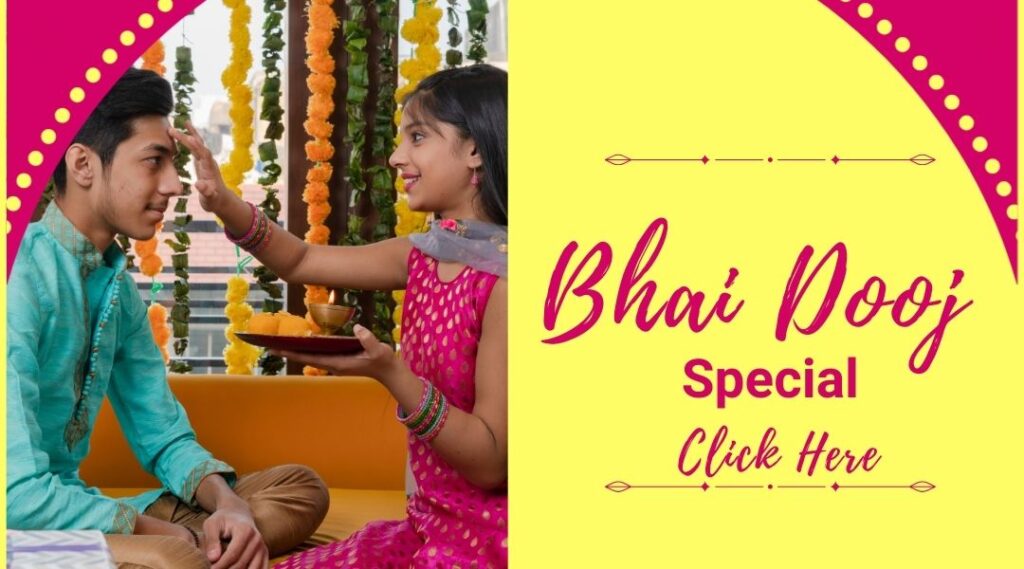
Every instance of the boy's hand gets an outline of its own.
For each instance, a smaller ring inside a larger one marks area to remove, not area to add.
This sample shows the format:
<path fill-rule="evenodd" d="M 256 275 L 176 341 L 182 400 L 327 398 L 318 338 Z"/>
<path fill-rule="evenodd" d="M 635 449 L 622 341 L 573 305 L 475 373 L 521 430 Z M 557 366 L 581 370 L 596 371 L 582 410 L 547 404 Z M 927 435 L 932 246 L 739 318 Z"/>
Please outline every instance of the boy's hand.
<path fill-rule="evenodd" d="M 217 214 L 226 201 L 225 194 L 232 195 L 230 191 L 224 184 L 219 167 L 210 151 L 203 142 L 202 137 L 189 120 L 186 124 L 186 133 L 172 127 L 169 131 L 172 138 L 187 148 L 192 154 L 197 178 L 193 186 L 199 193 L 200 203 L 204 210 Z"/>

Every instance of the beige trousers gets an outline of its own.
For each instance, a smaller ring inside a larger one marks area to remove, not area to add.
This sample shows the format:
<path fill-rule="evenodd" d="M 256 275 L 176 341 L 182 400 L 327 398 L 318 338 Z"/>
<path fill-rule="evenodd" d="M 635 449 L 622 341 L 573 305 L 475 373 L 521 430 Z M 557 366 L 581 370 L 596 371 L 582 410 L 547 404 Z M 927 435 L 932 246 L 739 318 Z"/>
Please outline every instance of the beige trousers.
<path fill-rule="evenodd" d="M 285 465 L 240 477 L 234 488 L 236 494 L 248 502 L 256 525 L 267 545 L 271 558 L 282 554 L 303 543 L 319 526 L 326 514 L 330 502 L 327 488 L 315 472 L 305 466 Z M 176 537 L 140 535 L 108 535 L 106 538 L 118 567 L 122 569 L 205 569 L 211 567 L 204 553 L 194 547 L 193 543 Z M 158 499 L 143 513 L 161 520 L 186 526 L 201 532 L 203 522 L 210 516 L 207 512 L 193 509 L 174 496 L 167 494 Z"/>

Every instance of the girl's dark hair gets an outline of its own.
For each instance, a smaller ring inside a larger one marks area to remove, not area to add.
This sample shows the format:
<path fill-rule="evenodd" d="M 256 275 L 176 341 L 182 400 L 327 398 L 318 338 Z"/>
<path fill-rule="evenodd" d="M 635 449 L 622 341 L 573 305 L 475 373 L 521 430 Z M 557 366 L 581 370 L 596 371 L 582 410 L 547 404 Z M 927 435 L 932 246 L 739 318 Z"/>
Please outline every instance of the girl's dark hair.
<path fill-rule="evenodd" d="M 115 84 L 94 110 L 71 142 L 85 145 L 97 153 L 104 169 L 110 164 L 118 146 L 133 135 L 133 120 L 145 116 L 168 116 L 174 107 L 170 83 L 153 71 L 130 68 Z M 66 164 L 62 154 L 53 175 L 57 193 L 62 195 L 66 188 Z"/>
<path fill-rule="evenodd" d="M 507 225 L 507 72 L 488 64 L 477 64 L 471 66 L 442 70 L 424 79 L 402 102 L 407 109 L 412 103 L 415 112 L 454 126 L 462 138 L 472 139 L 481 155 L 482 169 L 480 192 L 483 202 L 483 211 L 492 221 L 501 225 Z"/>

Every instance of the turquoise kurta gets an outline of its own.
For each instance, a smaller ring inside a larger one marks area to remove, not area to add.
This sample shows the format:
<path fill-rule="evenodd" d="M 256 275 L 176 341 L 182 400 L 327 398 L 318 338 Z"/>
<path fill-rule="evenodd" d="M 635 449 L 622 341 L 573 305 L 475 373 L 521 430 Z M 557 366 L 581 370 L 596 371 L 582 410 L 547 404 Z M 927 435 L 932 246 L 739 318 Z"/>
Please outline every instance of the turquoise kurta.
<path fill-rule="evenodd" d="M 165 364 L 153 339 L 144 303 L 131 277 L 125 273 L 126 258 L 114 244 L 103 255 L 65 218 L 55 203 L 51 203 L 41 221 L 28 226 L 9 280 L 8 292 L 7 461 L 7 525 L 13 529 L 94 529 L 109 533 L 133 533 L 136 516 L 166 491 L 195 506 L 197 484 L 208 474 L 220 472 L 233 484 L 236 475 L 229 465 L 216 460 L 198 444 L 185 412 L 168 388 Z M 80 480 L 78 467 L 89 451 L 89 438 L 103 397 L 108 396 L 130 446 L 144 469 L 160 480 L 165 487 L 123 500 L 106 497 Z"/>

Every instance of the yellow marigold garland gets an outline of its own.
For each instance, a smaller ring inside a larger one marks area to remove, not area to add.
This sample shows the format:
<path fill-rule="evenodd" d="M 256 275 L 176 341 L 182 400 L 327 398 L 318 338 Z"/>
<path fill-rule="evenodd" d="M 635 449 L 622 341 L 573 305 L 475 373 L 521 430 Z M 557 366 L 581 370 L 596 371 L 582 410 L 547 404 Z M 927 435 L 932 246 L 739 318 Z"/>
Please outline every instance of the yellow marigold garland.
<path fill-rule="evenodd" d="M 335 34 L 334 30 L 339 27 L 340 21 L 333 7 L 333 0 L 311 0 L 308 15 L 309 20 L 305 43 L 307 55 L 306 61 L 310 74 L 306 80 L 311 93 L 307 108 L 307 119 L 304 123 L 304 129 L 311 139 L 305 146 L 307 159 L 314 164 L 307 173 L 307 184 L 303 193 L 303 200 L 307 205 L 307 220 L 310 227 L 305 236 L 306 243 L 327 245 L 331 233 L 324 223 L 330 214 L 328 182 L 332 173 L 330 161 L 334 157 L 335 149 L 329 140 L 334 128 L 329 119 L 335 108 L 333 98 L 336 82 L 333 75 L 336 63 L 330 53 Z M 328 293 L 326 287 L 306 285 L 305 304 L 328 302 Z M 306 375 L 323 375 L 322 371 L 308 366 L 303 370 Z"/>
<path fill-rule="evenodd" d="M 236 195 L 241 196 L 240 185 L 244 178 L 244 174 L 254 166 L 250 149 L 254 139 L 253 124 L 252 91 L 245 81 L 252 64 L 252 56 L 250 50 L 250 36 L 248 28 L 252 11 L 244 0 L 223 0 L 224 5 L 231 9 L 229 38 L 232 48 L 230 62 L 221 75 L 222 83 L 226 90 L 230 101 L 229 115 L 232 121 L 232 131 L 233 147 L 227 162 L 221 165 L 221 173 L 225 183 Z"/>
<path fill-rule="evenodd" d="M 226 186 L 240 197 L 242 193 L 241 188 L 245 173 L 254 166 L 251 150 L 254 138 L 253 122 L 252 93 L 246 81 L 252 62 L 248 25 L 251 17 L 251 10 L 245 0 L 223 0 L 224 5 L 231 10 L 229 35 L 231 46 L 230 63 L 220 76 L 230 101 L 229 115 L 231 119 L 233 147 L 227 162 L 221 165 L 221 173 Z M 246 301 L 250 284 L 239 273 L 228 281 L 226 314 L 230 321 L 224 333 L 229 342 L 223 351 L 228 374 L 251 374 L 260 354 L 258 349 L 238 339 L 234 332 L 244 331 L 254 310 Z"/>
<path fill-rule="evenodd" d="M 414 58 L 402 61 L 399 66 L 400 74 L 408 81 L 395 91 L 395 100 L 400 105 L 405 97 L 415 89 L 421 80 L 437 71 L 441 60 L 441 55 L 435 44 L 439 37 L 438 25 L 443 15 L 443 10 L 436 7 L 434 0 L 427 0 L 416 4 L 414 16 L 402 24 L 401 31 L 402 37 L 417 45 Z M 409 207 L 403 179 L 398 176 L 395 185 L 398 194 L 395 205 L 397 219 L 395 234 L 399 237 L 424 230 L 427 217 L 425 213 L 412 211 Z M 396 303 L 393 319 L 396 325 L 391 333 L 397 345 L 400 341 L 404 292 L 399 291 L 392 293 Z M 395 125 L 399 125 L 401 121 L 401 108 L 399 107 L 394 116 Z M 396 145 L 400 143 L 401 133 L 395 139 Z"/>
<path fill-rule="evenodd" d="M 249 375 L 260 354 L 258 349 L 238 339 L 234 332 L 244 331 L 253 313 L 253 309 L 246 301 L 249 291 L 249 282 L 239 274 L 228 280 L 226 298 L 228 302 L 225 308 L 225 313 L 229 320 L 229 324 L 225 331 L 225 335 L 229 342 L 224 351 L 224 358 L 227 365 L 227 374 L 234 374 Z"/>

